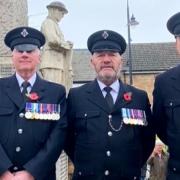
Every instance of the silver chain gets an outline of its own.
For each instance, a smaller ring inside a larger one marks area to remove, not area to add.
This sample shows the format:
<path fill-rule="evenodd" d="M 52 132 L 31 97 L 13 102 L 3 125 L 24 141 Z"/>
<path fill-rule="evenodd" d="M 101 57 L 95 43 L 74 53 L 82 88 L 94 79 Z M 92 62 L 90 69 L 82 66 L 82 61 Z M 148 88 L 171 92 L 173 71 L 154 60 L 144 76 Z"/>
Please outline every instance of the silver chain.
<path fill-rule="evenodd" d="M 123 125 L 123 121 L 121 121 L 119 128 L 115 129 L 117 128 L 114 128 L 113 124 L 112 126 L 112 116 L 110 114 L 109 118 L 108 123 L 109 121 L 109 125 L 113 131 L 117 132 L 121 130 Z"/>

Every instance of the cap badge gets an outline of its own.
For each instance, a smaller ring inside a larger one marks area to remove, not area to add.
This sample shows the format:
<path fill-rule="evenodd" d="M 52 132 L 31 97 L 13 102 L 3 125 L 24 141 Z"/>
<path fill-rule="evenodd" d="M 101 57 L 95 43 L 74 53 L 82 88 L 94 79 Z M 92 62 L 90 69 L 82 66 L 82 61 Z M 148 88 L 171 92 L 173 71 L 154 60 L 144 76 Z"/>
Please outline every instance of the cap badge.
<path fill-rule="evenodd" d="M 107 31 L 105 31 L 102 33 L 102 37 L 105 39 L 107 39 L 109 35 Z"/>
<path fill-rule="evenodd" d="M 21 33 L 22 36 L 25 37 L 29 34 L 26 29 L 23 29 Z"/>

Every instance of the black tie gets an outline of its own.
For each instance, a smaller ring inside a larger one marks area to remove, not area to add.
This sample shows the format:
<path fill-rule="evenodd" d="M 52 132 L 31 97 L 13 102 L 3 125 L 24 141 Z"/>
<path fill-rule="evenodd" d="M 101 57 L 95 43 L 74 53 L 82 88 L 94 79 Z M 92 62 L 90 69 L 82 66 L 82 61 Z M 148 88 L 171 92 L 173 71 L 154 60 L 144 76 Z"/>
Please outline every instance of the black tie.
<path fill-rule="evenodd" d="M 27 81 L 25 81 L 22 83 L 23 91 L 22 89 L 22 94 L 25 99 L 27 98 L 26 94 L 28 93 L 27 89 L 30 85 L 31 84 Z"/>
<path fill-rule="evenodd" d="M 104 89 L 106 92 L 107 93 L 105 97 L 106 100 L 108 105 L 109 105 L 110 109 L 112 109 L 114 104 L 112 96 L 110 92 L 111 92 L 112 88 L 107 86 L 107 87 L 104 88 Z"/>

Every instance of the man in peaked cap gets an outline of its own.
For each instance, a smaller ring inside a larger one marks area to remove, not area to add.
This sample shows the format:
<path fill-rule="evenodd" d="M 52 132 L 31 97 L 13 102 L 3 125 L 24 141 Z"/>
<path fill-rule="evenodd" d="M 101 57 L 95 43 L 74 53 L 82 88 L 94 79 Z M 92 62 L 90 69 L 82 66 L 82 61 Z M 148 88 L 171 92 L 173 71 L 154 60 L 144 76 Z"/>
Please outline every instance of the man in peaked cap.
<path fill-rule="evenodd" d="M 45 36 L 39 31 L 30 27 L 18 27 L 7 33 L 4 40 L 5 44 L 12 50 L 12 62 L 15 69 L 15 74 L 12 76 L 0 79 L 0 158 L 0 180 L 55 180 L 55 164 L 60 154 L 63 147 L 65 136 L 66 127 L 67 125 L 65 113 L 65 88 L 60 85 L 46 81 L 40 78 L 36 72 L 40 59 L 40 48 L 45 44 Z"/>
<path fill-rule="evenodd" d="M 168 165 L 168 171 L 167 180 L 180 180 L 180 150 L 179 146 L 180 142 L 180 123 L 179 119 L 180 115 L 180 67 L 178 64 L 176 67 L 172 68 L 165 72 L 157 76 L 155 82 L 153 95 L 154 99 L 153 106 L 153 112 L 155 119 L 157 129 L 157 133 L 160 138 L 169 148 L 169 153 L 170 155 Z M 176 42 L 176 49 L 179 55 L 180 53 L 180 12 L 179 12 L 170 17 L 167 23 L 167 27 L 170 33 L 174 35 Z"/>
<path fill-rule="evenodd" d="M 88 39 L 87 45 L 89 50 L 91 53 L 91 64 L 96 72 L 96 78 L 95 80 L 80 87 L 74 88 L 71 89 L 68 96 L 68 106 L 67 110 L 68 116 L 68 137 L 65 149 L 75 166 L 73 180 L 127 180 L 140 179 L 141 169 L 151 153 L 154 146 L 154 134 L 152 126 L 152 119 L 149 101 L 146 92 L 125 84 L 119 79 L 119 74 L 122 68 L 122 55 L 125 51 L 126 47 L 125 39 L 118 33 L 110 30 L 102 30 L 92 34 Z"/>

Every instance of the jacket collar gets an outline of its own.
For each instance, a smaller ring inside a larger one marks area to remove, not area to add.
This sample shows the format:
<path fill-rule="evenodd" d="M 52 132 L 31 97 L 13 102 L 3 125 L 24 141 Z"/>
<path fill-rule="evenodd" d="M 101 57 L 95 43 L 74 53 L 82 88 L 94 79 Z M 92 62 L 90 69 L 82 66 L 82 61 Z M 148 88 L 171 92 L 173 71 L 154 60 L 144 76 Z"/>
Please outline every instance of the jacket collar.
<path fill-rule="evenodd" d="M 15 75 L 12 76 L 7 79 L 6 88 L 7 95 L 9 96 L 9 97 L 20 109 L 21 110 L 25 107 L 25 103 L 21 93 L 19 85 Z M 36 79 L 36 80 L 32 88 L 31 92 L 37 92 L 39 95 L 41 99 L 43 96 L 43 91 L 45 90 L 44 81 L 45 80 L 42 80 L 38 75 Z"/>
<path fill-rule="evenodd" d="M 104 97 L 103 96 L 103 95 L 99 86 L 97 80 L 93 80 L 95 81 L 91 82 L 87 88 L 87 93 L 89 94 L 88 97 L 89 101 L 90 101 L 96 105 L 98 106 L 105 111 L 109 113 L 115 111 L 119 109 L 119 110 L 128 103 L 130 102 L 126 101 L 125 100 L 123 96 L 125 93 L 129 92 L 129 88 L 128 86 L 124 84 L 120 81 L 120 87 L 117 99 L 116 100 L 115 104 L 112 111 L 110 111 L 109 107 L 108 107 Z"/>

